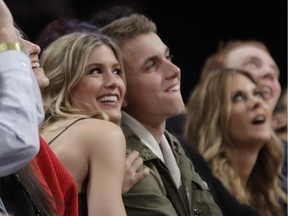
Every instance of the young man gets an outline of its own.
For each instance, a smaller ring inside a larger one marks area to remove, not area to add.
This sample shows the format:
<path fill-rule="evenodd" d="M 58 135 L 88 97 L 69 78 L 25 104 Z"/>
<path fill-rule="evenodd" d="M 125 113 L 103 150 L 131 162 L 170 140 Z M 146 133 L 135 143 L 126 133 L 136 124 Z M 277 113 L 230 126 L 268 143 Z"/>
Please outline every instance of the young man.
<path fill-rule="evenodd" d="M 223 214 L 211 195 L 207 185 L 194 170 L 193 164 L 185 155 L 184 151 L 176 138 L 170 134 L 165 129 L 165 123 L 168 118 L 181 114 L 185 109 L 180 90 L 180 69 L 171 62 L 171 57 L 169 48 L 164 44 L 157 34 L 155 24 L 145 16 L 135 14 L 128 17 L 122 18 L 115 21 L 102 28 L 101 32 L 111 37 L 120 47 L 122 51 L 126 71 L 127 85 L 127 89 L 123 111 L 122 127 L 127 141 L 127 153 L 135 150 L 139 151 L 144 161 L 144 165 L 150 168 L 150 175 L 142 180 L 129 191 L 123 195 L 124 202 L 126 209 L 128 215 L 164 215 L 168 216 L 205 215 L 221 215 Z"/>

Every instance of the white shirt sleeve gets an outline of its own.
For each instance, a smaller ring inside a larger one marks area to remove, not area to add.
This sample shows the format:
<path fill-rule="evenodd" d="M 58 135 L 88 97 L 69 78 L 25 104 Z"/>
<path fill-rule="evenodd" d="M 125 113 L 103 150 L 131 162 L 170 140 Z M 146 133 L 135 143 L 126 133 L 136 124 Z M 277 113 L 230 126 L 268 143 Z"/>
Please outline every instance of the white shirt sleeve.
<path fill-rule="evenodd" d="M 42 100 L 40 90 L 38 84 L 31 66 L 31 62 L 28 56 L 21 52 L 11 50 L 11 51 L 0 52 L 0 176 L 5 176 L 13 173 L 27 164 L 35 157 L 38 152 L 40 147 L 39 132 L 39 128 L 44 118 L 44 114 Z"/>

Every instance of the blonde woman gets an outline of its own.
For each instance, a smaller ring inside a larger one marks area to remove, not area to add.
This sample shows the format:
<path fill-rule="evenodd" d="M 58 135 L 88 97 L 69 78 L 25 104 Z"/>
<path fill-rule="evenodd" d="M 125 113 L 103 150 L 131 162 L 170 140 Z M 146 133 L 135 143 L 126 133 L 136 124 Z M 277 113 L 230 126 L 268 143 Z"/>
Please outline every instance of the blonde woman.
<path fill-rule="evenodd" d="M 252 77 L 249 73 L 235 69 L 222 69 L 222 70 L 211 72 L 197 85 L 190 97 L 187 106 L 185 130 L 185 136 L 188 142 L 201 153 L 208 162 L 215 176 L 218 177 L 227 188 L 236 198 L 240 202 L 254 207 L 263 216 L 267 216 L 284 215 L 280 202 L 286 202 L 286 195 L 281 189 L 279 183 L 279 179 L 283 157 L 283 146 L 280 140 L 275 135 L 271 126 L 271 120 L 272 112 L 263 95 L 262 89 Z"/>
<path fill-rule="evenodd" d="M 75 179 L 79 194 L 79 201 L 80 215 L 126 215 L 122 199 L 122 187 L 125 165 L 125 151 L 126 143 L 121 129 L 117 124 L 121 118 L 121 108 L 126 89 L 125 80 L 121 57 L 117 46 L 108 38 L 98 33 L 73 33 L 62 37 L 53 42 L 45 51 L 41 59 L 41 63 L 50 81 L 50 86 L 42 91 L 46 118 L 42 128 L 42 134 L 60 159 Z M 138 159 L 137 164 L 142 163 Z"/>
<path fill-rule="evenodd" d="M 276 62 L 273 58 L 268 48 L 265 44 L 258 40 L 230 40 L 220 44 L 219 49 L 215 53 L 208 57 L 203 68 L 201 75 L 202 78 L 220 68 L 233 68 L 245 70 L 252 75 L 255 80 L 260 84 L 263 89 L 263 94 L 273 113 L 275 108 L 281 92 L 281 86 L 279 81 L 280 73 L 279 68 Z M 287 158 L 286 143 L 283 144 L 284 148 L 284 157 L 282 165 L 281 187 L 287 194 Z"/>

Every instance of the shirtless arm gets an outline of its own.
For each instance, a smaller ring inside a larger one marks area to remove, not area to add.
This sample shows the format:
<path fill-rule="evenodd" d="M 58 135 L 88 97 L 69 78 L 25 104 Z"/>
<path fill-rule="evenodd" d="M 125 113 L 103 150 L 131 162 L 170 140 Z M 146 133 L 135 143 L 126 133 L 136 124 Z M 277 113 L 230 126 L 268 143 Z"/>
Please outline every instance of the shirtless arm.
<path fill-rule="evenodd" d="M 125 216 L 126 214 L 122 199 L 122 188 L 125 166 L 125 151 L 126 145 L 125 138 L 120 128 L 112 123 L 108 124 L 106 123 L 98 127 L 98 134 L 102 134 L 101 137 L 95 134 L 95 141 L 91 147 L 90 156 L 89 181 L 87 190 L 88 194 L 88 211 L 89 215 L 121 216 Z"/>

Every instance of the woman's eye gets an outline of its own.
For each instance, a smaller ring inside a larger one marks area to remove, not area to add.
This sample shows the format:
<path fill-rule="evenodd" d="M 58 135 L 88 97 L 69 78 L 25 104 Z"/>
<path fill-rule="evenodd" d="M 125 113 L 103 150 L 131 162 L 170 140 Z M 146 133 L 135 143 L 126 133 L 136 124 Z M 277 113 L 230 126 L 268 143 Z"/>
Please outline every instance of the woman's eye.
<path fill-rule="evenodd" d="M 121 75 L 122 74 L 122 70 L 119 68 L 116 69 L 112 72 L 117 75 Z"/>
<path fill-rule="evenodd" d="M 232 98 L 232 102 L 237 102 L 243 100 L 243 95 L 241 93 L 237 93 L 233 95 Z"/>
<path fill-rule="evenodd" d="M 259 90 L 258 90 L 254 92 L 254 95 L 259 98 L 264 98 L 263 93 Z"/>
<path fill-rule="evenodd" d="M 99 69 L 93 69 L 89 71 L 88 74 L 101 74 L 101 70 Z"/>

